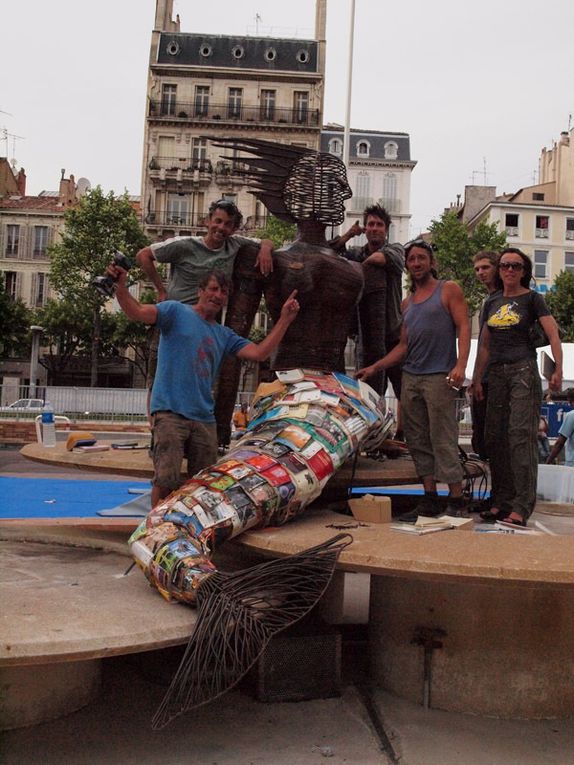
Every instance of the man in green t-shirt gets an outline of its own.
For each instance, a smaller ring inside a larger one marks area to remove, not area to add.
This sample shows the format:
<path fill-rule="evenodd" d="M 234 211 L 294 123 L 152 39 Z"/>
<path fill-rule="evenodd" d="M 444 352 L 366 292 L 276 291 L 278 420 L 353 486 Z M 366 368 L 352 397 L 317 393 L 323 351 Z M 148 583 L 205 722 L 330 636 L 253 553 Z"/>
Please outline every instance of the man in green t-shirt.
<path fill-rule="evenodd" d="M 223 271 L 227 277 L 231 278 L 235 258 L 242 245 L 259 245 L 259 253 L 255 264 L 266 277 L 274 269 L 272 256 L 273 244 L 270 240 L 262 240 L 244 237 L 235 233 L 242 221 L 242 216 L 235 204 L 226 200 L 217 200 L 210 205 L 207 225 L 207 233 L 203 236 L 176 237 L 145 247 L 137 253 L 136 261 L 156 289 L 158 303 L 169 298 L 193 306 L 198 300 L 198 286 L 204 274 L 215 269 Z M 156 266 L 156 262 L 169 263 L 171 267 L 170 277 L 166 288 Z"/>
<path fill-rule="evenodd" d="M 242 214 L 234 203 L 226 200 L 217 200 L 210 205 L 208 213 L 207 232 L 204 236 L 174 237 L 141 249 L 136 256 L 136 262 L 157 290 L 157 303 L 170 299 L 194 306 L 197 302 L 199 285 L 205 274 L 215 270 L 221 271 L 231 280 L 236 255 L 243 245 L 255 245 L 260 248 L 255 264 L 265 277 L 273 271 L 273 241 L 248 238 L 235 234 L 242 221 Z M 150 390 L 154 380 L 157 363 L 158 333 L 153 332 L 150 342 L 150 353 L 147 384 Z M 156 262 L 171 264 L 170 277 L 166 288 L 156 266 Z"/>

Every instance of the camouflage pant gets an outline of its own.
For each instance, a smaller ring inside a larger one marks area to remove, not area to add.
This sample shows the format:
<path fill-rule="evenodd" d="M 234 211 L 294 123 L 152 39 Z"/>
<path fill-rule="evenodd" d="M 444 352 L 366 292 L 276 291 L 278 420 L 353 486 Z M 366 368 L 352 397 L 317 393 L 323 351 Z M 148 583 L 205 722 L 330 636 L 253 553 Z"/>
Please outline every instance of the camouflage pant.
<path fill-rule="evenodd" d="M 488 376 L 488 399 L 485 432 L 485 440 L 490 462 L 492 486 L 492 505 L 505 513 L 514 511 L 525 519 L 530 516 L 535 506 L 537 482 L 537 437 L 540 405 L 542 397 L 541 383 L 536 360 L 525 360 L 509 364 L 500 363 L 490 366 Z"/>

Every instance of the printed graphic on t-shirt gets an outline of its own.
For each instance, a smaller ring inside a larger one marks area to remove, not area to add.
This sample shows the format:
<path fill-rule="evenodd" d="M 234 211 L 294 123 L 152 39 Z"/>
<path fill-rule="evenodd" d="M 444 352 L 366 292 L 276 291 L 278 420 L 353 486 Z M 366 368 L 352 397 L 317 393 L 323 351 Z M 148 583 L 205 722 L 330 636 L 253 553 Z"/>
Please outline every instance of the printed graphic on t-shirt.
<path fill-rule="evenodd" d="M 215 356 L 214 349 L 214 340 L 210 337 L 204 337 L 198 348 L 197 357 L 195 365 L 195 372 L 199 378 L 208 378 L 212 376 L 213 364 Z"/>
<path fill-rule="evenodd" d="M 520 315 L 517 310 L 518 304 L 514 302 L 502 305 L 494 314 L 489 317 L 487 323 L 489 327 L 500 329 L 508 328 L 520 324 Z"/>

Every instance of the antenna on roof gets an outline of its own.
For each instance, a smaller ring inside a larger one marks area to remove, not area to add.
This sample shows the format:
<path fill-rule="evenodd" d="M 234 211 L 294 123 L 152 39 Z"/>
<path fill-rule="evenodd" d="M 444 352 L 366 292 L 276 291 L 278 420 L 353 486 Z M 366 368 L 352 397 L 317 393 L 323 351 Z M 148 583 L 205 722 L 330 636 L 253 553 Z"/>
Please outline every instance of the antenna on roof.
<path fill-rule="evenodd" d="M 26 138 L 21 136 L 14 134 L 8 132 L 7 128 L 1 128 L 0 131 L 1 135 L 0 140 L 6 140 L 6 158 L 8 158 L 8 139 L 12 137 L 12 156 L 11 163 L 14 168 L 16 164 L 15 153 L 15 148 L 16 140 L 23 140 Z"/>

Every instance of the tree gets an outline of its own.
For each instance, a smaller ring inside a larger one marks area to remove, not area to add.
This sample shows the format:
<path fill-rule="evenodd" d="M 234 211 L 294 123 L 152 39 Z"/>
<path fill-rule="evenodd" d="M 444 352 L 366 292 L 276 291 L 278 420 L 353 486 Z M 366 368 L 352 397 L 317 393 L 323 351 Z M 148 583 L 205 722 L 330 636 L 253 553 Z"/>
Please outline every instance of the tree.
<path fill-rule="evenodd" d="M 552 290 L 545 295 L 546 302 L 552 314 L 559 324 L 564 332 L 563 342 L 574 342 L 574 273 L 565 271 L 561 271 L 555 278 Z"/>
<path fill-rule="evenodd" d="M 112 341 L 118 355 L 128 359 L 137 367 L 144 379 L 148 377 L 150 350 L 149 336 L 150 326 L 131 320 L 122 312 L 118 312 L 115 316 L 115 326 L 112 337 Z M 146 304 L 155 303 L 155 293 L 147 289 L 140 298 L 140 302 Z M 123 353 L 128 349 L 132 352 L 129 356 Z"/>
<path fill-rule="evenodd" d="M 462 288 L 471 314 L 477 311 L 486 294 L 484 288 L 477 280 L 474 273 L 472 259 L 475 254 L 482 250 L 500 251 L 506 245 L 506 233 L 498 232 L 498 224 L 482 221 L 470 232 L 454 211 L 448 210 L 439 219 L 431 221 L 430 230 L 441 277 L 442 278 L 456 281 Z"/>
<path fill-rule="evenodd" d="M 295 239 L 297 229 L 296 225 L 287 223 L 272 215 L 267 218 L 265 227 L 256 232 L 257 237 L 269 239 L 273 242 L 275 248 L 277 249 L 283 246 L 286 242 L 290 242 Z"/>
<path fill-rule="evenodd" d="M 5 358 L 13 356 L 23 356 L 30 352 L 30 343 L 29 329 L 32 322 L 31 313 L 22 300 L 18 299 L 14 300 L 7 294 L 0 279 L 0 357 Z"/>
<path fill-rule="evenodd" d="M 51 267 L 50 278 L 52 284 L 62 297 L 80 310 L 89 309 L 92 318 L 91 359 L 91 386 L 97 385 L 97 366 L 102 344 L 102 325 L 103 309 L 107 300 L 96 291 L 92 284 L 94 277 L 103 275 L 115 251 L 119 250 L 131 258 L 148 243 L 126 194 L 117 198 L 112 191 L 105 195 L 99 185 L 83 197 L 78 205 L 66 211 L 64 218 L 65 224 L 61 241 L 50 248 Z"/>
<path fill-rule="evenodd" d="M 48 300 L 44 307 L 35 311 L 33 322 L 43 327 L 43 342 L 48 348 L 48 353 L 43 355 L 42 363 L 48 371 L 50 380 L 56 379 L 66 372 L 72 358 L 80 356 L 90 356 L 92 347 L 94 323 L 92 306 L 68 298 L 60 300 Z M 99 355 L 112 355 L 114 351 L 111 342 L 115 325 L 115 315 L 104 313 L 101 319 L 103 341 L 100 345 Z"/>

